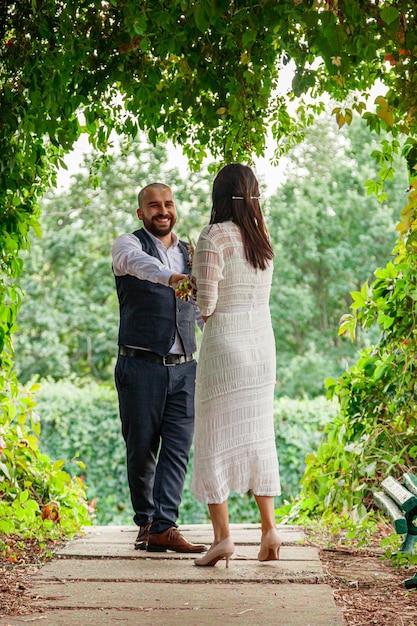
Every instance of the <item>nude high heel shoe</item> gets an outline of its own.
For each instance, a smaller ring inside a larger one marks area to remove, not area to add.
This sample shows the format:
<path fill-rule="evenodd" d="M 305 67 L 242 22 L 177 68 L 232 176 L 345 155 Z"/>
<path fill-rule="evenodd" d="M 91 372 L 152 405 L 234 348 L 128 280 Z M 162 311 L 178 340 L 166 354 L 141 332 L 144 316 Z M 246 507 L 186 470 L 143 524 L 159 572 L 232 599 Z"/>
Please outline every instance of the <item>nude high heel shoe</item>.
<path fill-rule="evenodd" d="M 258 561 L 264 561 L 279 560 L 279 554 L 281 545 L 281 541 L 276 530 L 275 529 L 271 529 L 262 537 L 261 542 L 260 550 L 258 554 Z"/>
<path fill-rule="evenodd" d="M 228 568 L 230 559 L 234 552 L 234 545 L 231 537 L 227 537 L 217 544 L 211 546 L 204 556 L 201 557 L 194 560 L 195 565 L 200 566 L 213 566 L 221 559 L 226 558 L 226 568 Z"/>

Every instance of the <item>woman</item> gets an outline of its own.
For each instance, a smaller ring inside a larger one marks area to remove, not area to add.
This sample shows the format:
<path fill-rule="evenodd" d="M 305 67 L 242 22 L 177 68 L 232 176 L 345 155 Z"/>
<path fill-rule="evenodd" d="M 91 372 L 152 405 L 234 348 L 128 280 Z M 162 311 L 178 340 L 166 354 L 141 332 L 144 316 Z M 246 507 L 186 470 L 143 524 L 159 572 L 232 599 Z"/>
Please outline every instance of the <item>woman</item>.
<path fill-rule="evenodd" d="M 278 560 L 281 543 L 275 525 L 274 496 L 280 494 L 279 469 L 274 437 L 273 404 L 275 377 L 275 344 L 269 309 L 273 252 L 260 207 L 258 182 L 250 167 L 240 164 L 229 164 L 220 171 L 214 181 L 212 195 L 213 202 L 210 225 L 204 228 L 197 243 L 193 263 L 193 274 L 197 289 L 197 299 L 205 324 L 197 371 L 196 390 L 196 415 L 192 490 L 197 499 L 208 504 L 214 532 L 214 541 L 207 553 L 194 561 L 197 566 L 212 566 L 225 557 L 227 567 L 235 548 L 229 530 L 228 497 L 232 490 L 240 493 L 253 492 L 261 517 L 262 536 L 258 557 L 259 561 Z"/>

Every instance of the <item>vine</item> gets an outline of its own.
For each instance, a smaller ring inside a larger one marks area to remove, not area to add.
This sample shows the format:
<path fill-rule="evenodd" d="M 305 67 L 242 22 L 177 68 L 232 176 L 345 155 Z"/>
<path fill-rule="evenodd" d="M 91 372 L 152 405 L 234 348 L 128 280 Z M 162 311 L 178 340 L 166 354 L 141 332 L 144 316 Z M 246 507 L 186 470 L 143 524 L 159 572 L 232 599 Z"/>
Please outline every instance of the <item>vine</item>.
<path fill-rule="evenodd" d="M 352 293 L 352 312 L 342 317 L 339 333 L 349 335 L 353 341 L 359 327 L 365 331 L 375 324 L 380 327 L 379 343 L 362 352 L 357 364 L 338 378 L 326 380 L 328 399 L 338 398 L 339 412 L 334 421 L 326 428 L 325 435 L 316 453 L 308 455 L 299 498 L 282 512 L 306 521 L 313 518 L 322 520 L 339 532 L 341 528 L 349 528 L 353 538 L 359 526 L 368 530 L 375 526 L 375 506 L 372 493 L 378 490 L 383 479 L 390 475 L 400 480 L 403 472 L 417 472 L 417 447 L 415 439 L 417 424 L 417 335 L 416 320 L 417 284 L 415 268 L 417 261 L 417 192 L 412 185 L 408 203 L 402 213 L 402 220 L 397 227 L 401 235 L 394 251 L 395 259 L 384 268 L 377 268 L 373 284 L 365 283 L 360 291 Z"/>

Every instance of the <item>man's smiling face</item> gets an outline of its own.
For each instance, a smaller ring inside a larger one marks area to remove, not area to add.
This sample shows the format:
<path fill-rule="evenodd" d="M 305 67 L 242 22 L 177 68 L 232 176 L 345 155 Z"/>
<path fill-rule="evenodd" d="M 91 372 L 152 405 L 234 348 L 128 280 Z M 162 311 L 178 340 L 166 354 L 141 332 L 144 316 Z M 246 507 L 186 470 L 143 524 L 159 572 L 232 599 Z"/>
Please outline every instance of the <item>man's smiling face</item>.
<path fill-rule="evenodd" d="M 150 186 L 145 189 L 141 201 L 141 205 L 137 210 L 138 218 L 142 221 L 145 228 L 154 235 L 159 238 L 166 237 L 172 230 L 177 220 L 177 216 L 172 192 L 167 186 Z"/>

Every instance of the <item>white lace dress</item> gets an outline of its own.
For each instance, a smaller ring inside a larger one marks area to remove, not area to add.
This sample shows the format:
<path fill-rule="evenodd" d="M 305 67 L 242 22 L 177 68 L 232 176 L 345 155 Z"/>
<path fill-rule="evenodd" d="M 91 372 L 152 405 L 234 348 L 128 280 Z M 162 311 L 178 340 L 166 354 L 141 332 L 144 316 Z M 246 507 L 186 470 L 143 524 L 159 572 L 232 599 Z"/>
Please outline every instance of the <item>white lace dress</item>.
<path fill-rule="evenodd" d="M 196 391 L 196 418 L 194 442 L 194 460 L 192 490 L 197 499 L 206 503 L 221 503 L 228 498 L 230 491 L 244 493 L 250 490 L 257 495 L 273 496 L 281 494 L 278 462 L 274 435 L 273 404 L 276 369 L 275 343 L 270 315 L 269 302 L 273 265 L 264 271 L 256 270 L 246 261 L 239 228 L 231 221 L 205 227 L 198 240 L 193 262 L 193 273 L 197 282 L 197 301 L 203 315 L 209 316 L 204 329 L 197 370 Z"/>

